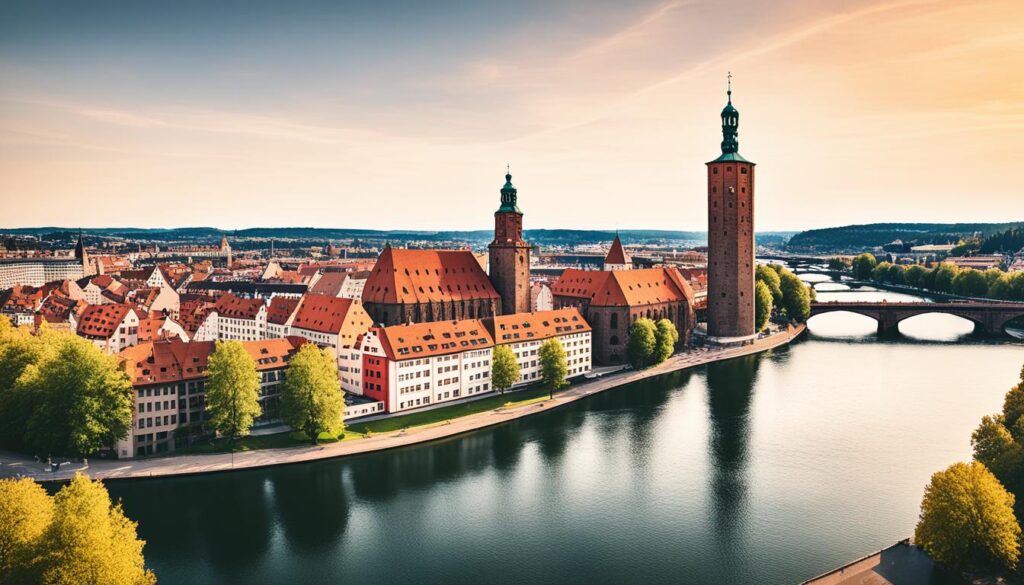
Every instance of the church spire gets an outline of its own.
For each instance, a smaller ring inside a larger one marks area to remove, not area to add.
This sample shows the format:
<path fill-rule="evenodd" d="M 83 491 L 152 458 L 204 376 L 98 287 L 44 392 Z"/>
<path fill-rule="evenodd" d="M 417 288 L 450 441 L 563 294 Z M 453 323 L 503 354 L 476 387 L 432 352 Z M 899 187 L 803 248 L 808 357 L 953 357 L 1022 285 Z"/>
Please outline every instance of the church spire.
<path fill-rule="evenodd" d="M 733 154 L 738 152 L 738 129 L 739 113 L 731 102 L 731 71 L 728 75 L 727 104 L 721 114 L 723 138 L 721 146 L 723 154 Z"/>
<path fill-rule="evenodd" d="M 507 164 L 507 172 L 505 176 L 506 181 L 500 191 L 501 195 L 501 205 L 498 210 L 499 213 L 508 212 L 512 212 L 522 214 L 522 212 L 517 205 L 517 190 L 511 181 L 510 166 Z"/>

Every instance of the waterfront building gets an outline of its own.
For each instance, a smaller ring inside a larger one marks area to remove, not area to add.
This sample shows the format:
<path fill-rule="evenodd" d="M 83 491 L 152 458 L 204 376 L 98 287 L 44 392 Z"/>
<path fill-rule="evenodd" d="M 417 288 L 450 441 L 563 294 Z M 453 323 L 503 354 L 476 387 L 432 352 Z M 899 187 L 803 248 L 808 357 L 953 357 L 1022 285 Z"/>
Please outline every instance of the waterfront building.
<path fill-rule="evenodd" d="M 656 268 L 609 271 L 567 269 L 552 287 L 555 309 L 576 307 L 592 327 L 593 362 L 599 366 L 625 363 L 629 328 L 634 321 L 642 317 L 658 320 L 664 318 L 673 322 L 680 334 L 680 344 L 685 345 L 689 342 L 695 323 L 694 312 L 695 300 L 693 290 L 675 267 L 657 267 Z"/>
<path fill-rule="evenodd" d="M 612 244 L 603 262 L 603 269 L 607 271 L 624 270 L 628 270 L 632 268 L 632 261 L 625 251 L 618 234 L 616 234 Z"/>
<path fill-rule="evenodd" d="M 708 298 L 707 319 L 709 340 L 718 343 L 743 343 L 755 339 L 754 316 L 754 172 L 755 164 L 742 157 L 738 151 L 738 110 L 731 104 L 731 76 L 727 104 L 721 113 L 723 138 L 720 156 L 707 164 L 708 191 Z"/>
<path fill-rule="evenodd" d="M 397 249 L 386 245 L 365 284 L 362 294 L 363 305 L 376 323 L 387 326 L 413 322 L 417 323 L 437 321 L 473 319 L 500 314 L 502 299 L 470 250 L 429 250 Z"/>
<path fill-rule="evenodd" d="M 366 332 L 374 324 L 360 301 L 344 298 L 307 294 L 300 301 L 294 313 L 289 330 L 291 336 L 301 336 L 322 347 L 328 348 L 336 358 L 346 355 L 355 344 L 359 336 Z"/>
<path fill-rule="evenodd" d="M 176 445 L 176 430 L 189 426 L 198 433 L 205 419 L 205 389 L 208 359 L 215 349 L 215 342 L 186 342 L 176 339 L 153 341 L 139 344 L 121 351 L 118 356 L 132 384 L 134 401 L 132 429 L 127 438 L 117 442 L 116 451 L 118 458 L 127 458 L 169 451 L 188 443 L 186 438 Z M 307 340 L 295 337 L 242 342 L 243 347 L 254 361 L 260 376 L 260 402 L 263 412 L 257 422 L 269 422 L 277 419 L 280 388 L 290 358 Z M 182 433 L 178 436 L 187 436 L 193 433 Z"/>
<path fill-rule="evenodd" d="M 393 413 L 488 392 L 490 388 L 491 351 L 494 343 L 490 333 L 481 321 L 476 319 L 453 320 L 372 328 L 360 338 L 358 348 L 362 363 L 362 395 L 383 402 L 385 411 Z"/>
<path fill-rule="evenodd" d="M 530 308 L 529 284 L 530 262 L 530 246 L 523 238 L 523 214 L 517 204 L 517 189 L 511 182 L 511 173 L 505 175 L 506 182 L 500 191 L 501 205 L 494 215 L 495 222 L 494 239 L 488 247 L 490 279 L 501 298 L 500 313 L 505 315 L 528 312 Z"/>
<path fill-rule="evenodd" d="M 577 308 L 573 308 L 499 316 L 482 320 L 495 344 L 508 346 L 516 356 L 520 371 L 520 379 L 515 385 L 523 385 L 539 381 L 542 375 L 538 352 L 542 344 L 552 338 L 558 339 L 565 350 L 567 358 L 567 378 L 577 377 L 590 371 L 592 361 L 591 348 L 591 328 Z"/>

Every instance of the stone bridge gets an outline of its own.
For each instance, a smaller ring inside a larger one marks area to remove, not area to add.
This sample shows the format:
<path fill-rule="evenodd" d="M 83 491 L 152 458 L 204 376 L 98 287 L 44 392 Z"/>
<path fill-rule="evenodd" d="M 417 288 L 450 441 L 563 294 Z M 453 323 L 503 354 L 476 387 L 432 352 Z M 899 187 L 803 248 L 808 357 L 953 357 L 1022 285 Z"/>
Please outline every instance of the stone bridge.
<path fill-rule="evenodd" d="M 942 313 L 955 315 L 975 323 L 975 332 L 984 335 L 1003 335 L 1006 324 L 1015 318 L 1024 317 L 1024 303 L 989 302 L 853 302 L 833 301 L 835 302 L 814 302 L 811 306 L 811 316 L 832 312 L 849 312 L 864 315 L 876 320 L 878 327 L 878 334 L 884 336 L 898 334 L 898 324 L 905 319 L 918 315 L 932 313 Z"/>

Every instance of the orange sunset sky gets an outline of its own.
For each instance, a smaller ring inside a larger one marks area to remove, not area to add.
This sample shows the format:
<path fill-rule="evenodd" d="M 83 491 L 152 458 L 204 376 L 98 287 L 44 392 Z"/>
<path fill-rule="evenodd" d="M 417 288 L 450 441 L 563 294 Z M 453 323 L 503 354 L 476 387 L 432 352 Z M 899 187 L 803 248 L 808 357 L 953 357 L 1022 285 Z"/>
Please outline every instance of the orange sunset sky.
<path fill-rule="evenodd" d="M 727 70 L 734 74 L 734 103 L 740 112 L 740 153 L 757 164 L 757 229 L 783 230 L 880 221 L 1024 221 L 1024 6 L 1020 0 L 940 1 L 679 1 L 664 2 L 294 3 L 5 2 L 0 37 L 0 226 L 211 226 L 225 228 L 292 226 L 436 229 L 488 229 L 509 162 L 529 228 L 641 228 L 705 230 L 705 162 L 718 155 Z"/>

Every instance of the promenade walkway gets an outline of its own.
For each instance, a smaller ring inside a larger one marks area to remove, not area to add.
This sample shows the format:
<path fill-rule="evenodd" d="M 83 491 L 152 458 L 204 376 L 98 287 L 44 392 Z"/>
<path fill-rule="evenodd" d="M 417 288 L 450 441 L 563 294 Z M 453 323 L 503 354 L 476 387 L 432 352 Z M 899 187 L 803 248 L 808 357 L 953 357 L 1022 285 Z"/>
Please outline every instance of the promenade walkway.
<path fill-rule="evenodd" d="M 79 472 L 99 479 L 144 478 L 217 472 L 303 462 L 367 453 L 430 441 L 469 432 L 548 410 L 636 381 L 683 369 L 762 352 L 789 343 L 803 332 L 806 326 L 800 325 L 765 337 L 750 345 L 724 348 L 701 348 L 678 354 L 658 366 L 643 370 L 618 373 L 576 384 L 556 394 L 555 398 L 510 408 L 500 408 L 430 425 L 316 446 L 257 450 L 243 452 L 172 456 L 134 460 L 91 460 L 88 465 L 66 463 L 56 472 L 47 471 L 43 465 L 31 458 L 11 453 L 0 453 L 0 477 L 29 476 L 39 481 L 66 481 Z"/>

